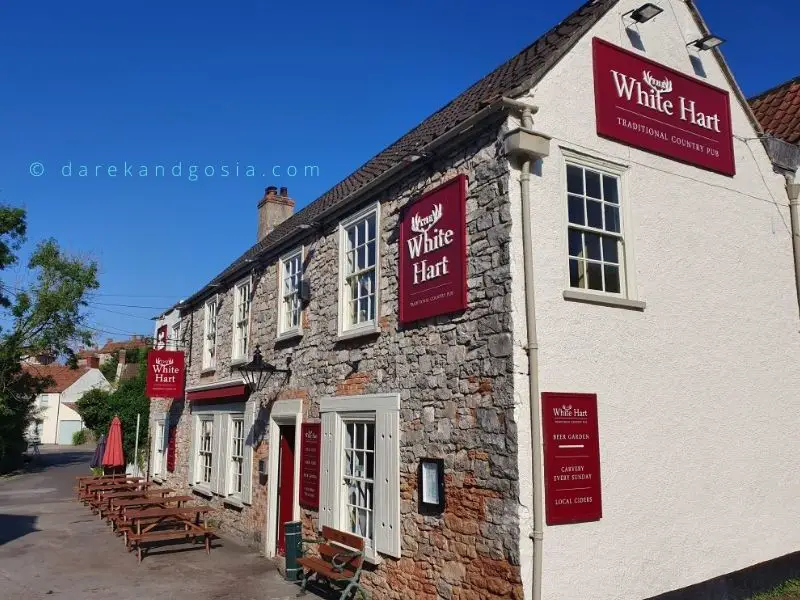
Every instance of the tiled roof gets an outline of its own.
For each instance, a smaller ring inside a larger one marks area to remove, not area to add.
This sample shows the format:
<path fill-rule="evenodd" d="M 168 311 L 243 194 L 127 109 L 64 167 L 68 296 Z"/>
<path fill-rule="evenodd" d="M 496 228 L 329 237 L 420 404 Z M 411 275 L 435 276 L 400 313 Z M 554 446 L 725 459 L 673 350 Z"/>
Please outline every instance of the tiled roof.
<path fill-rule="evenodd" d="M 148 345 L 147 341 L 143 339 L 135 339 L 137 340 L 117 341 L 108 341 L 103 347 L 96 352 L 100 354 L 111 354 L 122 349 L 130 349 L 147 347 Z"/>
<path fill-rule="evenodd" d="M 800 76 L 749 99 L 750 104 L 755 115 L 765 132 L 792 144 L 800 144 Z"/>
<path fill-rule="evenodd" d="M 43 378 L 49 378 L 53 382 L 42 392 L 47 393 L 60 393 L 64 391 L 77 381 L 79 378 L 90 370 L 85 367 L 81 367 L 74 369 L 63 365 L 51 364 L 47 365 L 31 364 L 24 364 L 23 369 L 30 374 L 36 377 Z"/>
<path fill-rule="evenodd" d="M 270 251 L 302 230 L 300 226 L 313 224 L 323 215 L 347 204 L 352 195 L 403 162 L 404 158 L 430 143 L 504 96 L 523 86 L 528 87 L 534 86 L 558 60 L 604 15 L 620 0 L 590 0 L 526 48 L 473 85 L 456 98 L 363 165 L 320 197 L 279 225 L 268 235 L 248 250 L 202 289 L 186 300 L 182 305 L 191 305 L 230 278 L 257 257 Z"/>

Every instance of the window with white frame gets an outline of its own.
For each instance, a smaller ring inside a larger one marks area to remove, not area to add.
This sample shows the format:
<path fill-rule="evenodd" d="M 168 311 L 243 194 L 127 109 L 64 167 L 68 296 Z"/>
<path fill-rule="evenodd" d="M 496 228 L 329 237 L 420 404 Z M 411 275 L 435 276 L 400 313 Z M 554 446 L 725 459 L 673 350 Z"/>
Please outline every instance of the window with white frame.
<path fill-rule="evenodd" d="M 300 289 L 303 273 L 303 252 L 301 248 L 280 259 L 279 264 L 281 283 L 278 336 L 297 333 L 301 330 L 301 319 L 302 305 Z"/>
<path fill-rule="evenodd" d="M 229 483 L 227 493 L 230 495 L 241 496 L 243 487 L 244 473 L 245 439 L 244 416 L 242 415 L 231 416 L 230 427 L 230 471 L 228 481 Z"/>
<path fill-rule="evenodd" d="M 250 305 L 251 301 L 251 282 L 249 279 L 235 286 L 234 322 L 232 358 L 236 360 L 244 359 L 247 355 L 248 345 Z"/>
<path fill-rule="evenodd" d="M 202 369 L 209 369 L 215 368 L 216 364 L 216 334 L 217 312 L 217 301 L 215 297 L 205 303 L 204 316 L 204 329 Z"/>
<path fill-rule="evenodd" d="M 154 447 L 153 472 L 153 476 L 158 476 L 163 474 L 164 466 L 164 433 L 165 423 L 161 421 L 156 423 Z"/>
<path fill-rule="evenodd" d="M 568 218 L 569 287 L 618 295 L 624 293 L 625 287 L 624 249 L 620 205 L 620 173 L 587 166 L 579 163 L 568 162 L 566 166 Z"/>
<path fill-rule="evenodd" d="M 213 418 L 202 417 L 200 420 L 200 428 L 198 442 L 198 451 L 196 475 L 197 483 L 204 484 L 210 486 L 212 482 L 212 469 L 214 465 L 213 458 L 213 427 L 214 423 Z"/>
<path fill-rule="evenodd" d="M 254 424 L 255 402 L 235 402 L 228 404 L 219 404 L 197 407 L 193 416 L 192 446 L 189 454 L 194 458 L 189 461 L 189 481 L 196 491 L 202 495 L 216 495 L 221 497 L 227 502 L 238 506 L 252 503 L 252 471 L 253 451 L 252 444 L 246 439 Z"/>
<path fill-rule="evenodd" d="M 171 335 L 171 342 L 170 347 L 174 350 L 180 350 L 180 321 L 179 321 L 173 325 Z"/>
<path fill-rule="evenodd" d="M 321 461 L 322 465 L 320 492 L 320 527 L 325 525 L 356 534 L 364 538 L 367 558 L 375 562 L 378 553 L 400 557 L 399 422 L 399 395 L 391 394 L 329 398 L 322 399 L 320 403 L 323 436 Z"/>
<path fill-rule="evenodd" d="M 344 434 L 343 457 L 344 461 L 342 511 L 341 521 L 347 531 L 365 538 L 367 545 L 372 546 L 374 538 L 374 494 L 375 476 L 374 472 L 375 456 L 375 427 L 374 420 L 360 419 L 343 419 Z"/>
<path fill-rule="evenodd" d="M 379 281 L 378 259 L 379 255 L 379 204 L 343 222 L 340 226 L 340 263 L 341 267 L 340 296 L 340 331 L 344 332 L 360 328 L 372 328 L 377 322 L 377 308 Z"/>

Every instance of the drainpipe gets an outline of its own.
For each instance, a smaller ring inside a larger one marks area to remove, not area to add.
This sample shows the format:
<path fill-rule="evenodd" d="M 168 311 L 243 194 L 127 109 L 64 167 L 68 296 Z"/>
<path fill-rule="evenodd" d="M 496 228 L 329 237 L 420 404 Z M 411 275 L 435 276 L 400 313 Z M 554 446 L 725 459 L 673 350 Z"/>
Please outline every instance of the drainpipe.
<path fill-rule="evenodd" d="M 531 164 L 533 160 L 549 155 L 549 138 L 533 131 L 533 114 L 538 111 L 537 107 L 510 98 L 503 98 L 503 104 L 522 113 L 522 127 L 508 133 L 506 137 L 506 149 L 509 154 L 520 154 L 522 158 L 520 184 L 522 219 L 524 283 L 527 341 L 526 351 L 528 359 L 533 492 L 532 496 L 533 516 L 533 531 L 531 537 L 533 544 L 532 600 L 541 600 L 542 576 L 543 520 L 543 477 L 542 468 L 541 411 L 539 385 L 538 339 L 536 321 L 533 249 L 530 194 Z"/>
<path fill-rule="evenodd" d="M 789 198 L 790 217 L 793 247 L 793 253 L 795 277 L 796 289 L 798 297 L 798 308 L 800 308 L 800 183 L 794 183 L 794 173 L 785 173 L 787 194 Z"/>

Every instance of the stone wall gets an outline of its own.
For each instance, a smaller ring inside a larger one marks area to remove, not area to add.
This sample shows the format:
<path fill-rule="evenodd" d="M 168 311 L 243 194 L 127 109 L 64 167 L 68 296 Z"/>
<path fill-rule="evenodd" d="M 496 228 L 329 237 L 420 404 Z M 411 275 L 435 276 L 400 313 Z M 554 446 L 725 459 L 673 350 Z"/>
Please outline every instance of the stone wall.
<path fill-rule="evenodd" d="M 272 381 L 258 400 L 303 398 L 305 419 L 318 420 L 320 397 L 395 392 L 401 393 L 401 497 L 402 559 L 386 558 L 362 576 L 374 598 L 462 599 L 522 597 L 519 568 L 517 438 L 514 414 L 509 236 L 511 215 L 508 194 L 508 171 L 498 143 L 499 122 L 476 134 L 474 143 L 442 155 L 372 201 L 381 200 L 381 273 L 379 305 L 380 334 L 337 342 L 338 254 L 337 223 L 329 223 L 306 239 L 306 276 L 310 279 L 311 299 L 305 308 L 303 337 L 276 343 L 278 279 L 276 259 L 256 275 L 250 339 L 261 346 L 265 359 L 281 367 L 291 354 L 291 381 Z M 401 327 L 398 322 L 398 221 L 400 209 L 413 199 L 460 173 L 468 176 L 467 209 L 468 233 L 468 310 L 454 315 L 436 317 Z M 203 306 L 184 316 L 184 324 L 192 328 L 188 385 L 229 378 L 230 372 L 232 291 L 226 290 L 219 308 L 217 366 L 215 373 L 201 374 Z M 417 510 L 417 468 L 421 457 L 445 458 L 447 507 L 442 516 L 422 516 Z M 236 511 L 224 508 L 218 513 L 223 527 L 256 544 L 261 542 L 267 504 L 266 489 L 254 476 L 252 506 Z M 180 415 L 176 472 L 168 480 L 172 486 L 185 487 L 189 441 L 189 404 L 177 403 L 172 406 L 173 422 Z M 309 536 L 316 524 L 317 512 L 302 510 L 302 518 Z M 258 446 L 253 467 L 268 452 L 264 441 Z M 264 432 L 269 409 L 260 413 L 257 428 Z"/>

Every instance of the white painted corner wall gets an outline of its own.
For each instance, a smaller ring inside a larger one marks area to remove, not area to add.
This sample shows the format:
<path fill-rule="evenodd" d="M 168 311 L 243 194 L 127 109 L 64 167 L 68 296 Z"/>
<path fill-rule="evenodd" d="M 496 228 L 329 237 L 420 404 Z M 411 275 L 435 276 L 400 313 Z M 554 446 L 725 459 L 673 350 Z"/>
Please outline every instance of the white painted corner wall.
<path fill-rule="evenodd" d="M 623 0 L 593 28 L 534 90 L 535 129 L 553 137 L 550 155 L 534 170 L 531 189 L 541 391 L 586 392 L 598 394 L 603 503 L 603 519 L 593 523 L 545 527 L 543 597 L 549 600 L 636 600 L 690 585 L 800 549 L 800 522 L 796 515 L 800 481 L 795 475 L 800 448 L 798 398 L 800 387 L 800 326 L 793 276 L 788 206 L 783 177 L 775 174 L 743 107 L 731 89 L 736 176 L 730 178 L 600 138 L 595 133 L 591 40 L 594 35 L 697 78 L 685 45 L 700 35 L 685 2 L 663 0 L 664 12 L 652 22 L 637 27 L 646 52 L 633 49 L 620 16 L 642 3 Z M 630 218 L 623 228 L 635 254 L 636 296 L 648 304 L 643 312 L 565 301 L 562 295 L 567 283 L 567 224 L 562 147 L 628 166 L 626 196 Z M 526 598 L 531 597 L 531 468 L 523 277 L 518 171 L 511 170 L 510 195 L 514 220 L 511 246 L 520 485 L 520 554 Z M 729 90 L 724 73 L 710 52 L 698 54 L 710 84 Z"/>

